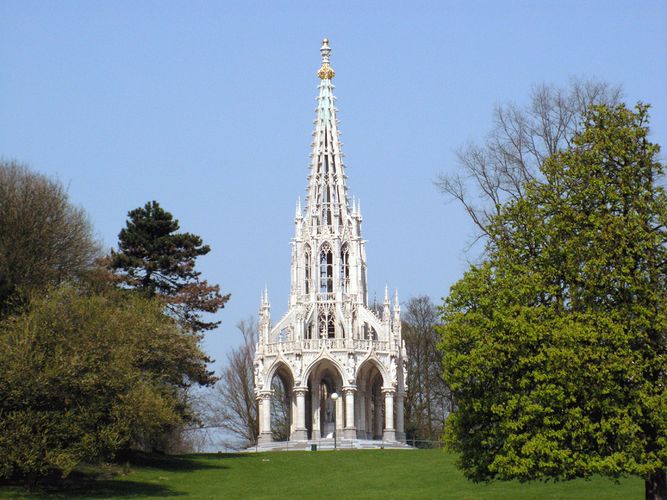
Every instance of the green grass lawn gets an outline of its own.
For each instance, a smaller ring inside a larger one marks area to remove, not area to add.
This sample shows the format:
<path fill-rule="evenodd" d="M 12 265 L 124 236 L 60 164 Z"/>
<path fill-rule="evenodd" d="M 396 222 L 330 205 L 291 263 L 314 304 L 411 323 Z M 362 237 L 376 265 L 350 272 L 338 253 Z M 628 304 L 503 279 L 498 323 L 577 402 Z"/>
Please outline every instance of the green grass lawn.
<path fill-rule="evenodd" d="M 71 481 L 65 488 L 44 490 L 31 494 L 12 486 L 0 486 L 0 498 L 146 498 L 175 497 L 205 499 L 232 498 L 379 498 L 542 499 L 546 498 L 569 499 L 622 499 L 643 498 L 643 481 L 637 478 L 626 478 L 617 483 L 604 478 L 554 483 L 495 482 L 490 484 L 477 484 L 467 481 L 454 466 L 455 456 L 438 450 L 366 450 L 358 451 L 279 452 L 252 454 L 215 454 L 143 459 L 130 465 L 130 472 L 124 475 L 121 468 L 113 469 L 118 475 L 100 479 Z"/>

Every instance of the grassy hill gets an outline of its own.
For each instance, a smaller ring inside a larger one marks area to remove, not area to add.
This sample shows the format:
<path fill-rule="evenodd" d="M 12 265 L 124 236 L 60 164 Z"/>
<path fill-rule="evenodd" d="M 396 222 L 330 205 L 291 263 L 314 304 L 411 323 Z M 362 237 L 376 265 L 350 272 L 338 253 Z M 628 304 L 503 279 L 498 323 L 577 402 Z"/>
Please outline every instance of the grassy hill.
<path fill-rule="evenodd" d="M 239 498 L 380 498 L 543 499 L 547 498 L 568 499 L 622 499 L 643 498 L 643 482 L 637 478 L 626 478 L 617 483 L 604 478 L 555 483 L 505 483 L 477 484 L 467 481 L 454 466 L 455 456 L 438 450 L 367 450 L 361 451 L 280 452 L 252 454 L 215 454 L 172 457 L 146 457 L 124 467 L 109 467 L 96 479 L 80 474 L 63 487 L 41 490 L 30 495 L 17 486 L 0 486 L 0 498 L 150 498 L 175 497 L 204 499 Z"/>

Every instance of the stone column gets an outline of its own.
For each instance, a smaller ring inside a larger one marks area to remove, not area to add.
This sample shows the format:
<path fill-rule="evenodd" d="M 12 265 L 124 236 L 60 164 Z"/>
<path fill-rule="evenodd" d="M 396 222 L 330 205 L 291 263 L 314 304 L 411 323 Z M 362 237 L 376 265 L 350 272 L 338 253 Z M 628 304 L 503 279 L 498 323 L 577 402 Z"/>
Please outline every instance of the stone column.
<path fill-rule="evenodd" d="M 293 391 L 296 402 L 296 424 L 295 429 L 291 437 L 291 440 L 296 441 L 303 441 L 307 440 L 307 430 L 305 424 L 305 398 L 308 390 L 307 387 L 295 387 Z"/>
<path fill-rule="evenodd" d="M 359 409 L 358 416 L 358 420 L 359 426 L 357 430 L 359 438 L 364 439 L 366 438 L 366 395 L 364 391 L 358 391 L 357 395 L 358 409 Z"/>
<path fill-rule="evenodd" d="M 320 408 L 319 391 L 313 388 L 310 395 L 311 399 L 311 411 L 312 433 L 311 439 L 319 439 L 322 437 L 321 433 Z"/>
<path fill-rule="evenodd" d="M 370 420 L 372 425 L 370 439 L 380 438 L 382 434 L 383 424 L 382 420 L 384 413 L 382 406 L 382 397 L 381 395 L 377 397 L 373 396 L 373 404 L 375 411 L 373 417 L 375 418 Z"/>
<path fill-rule="evenodd" d="M 346 439 L 356 439 L 355 412 L 355 397 L 356 387 L 344 387 L 343 391 L 345 399 L 345 426 L 343 436 Z"/>
<path fill-rule="evenodd" d="M 262 391 L 257 397 L 259 405 L 258 412 L 259 431 L 258 442 L 260 444 L 268 443 L 272 442 L 271 424 L 270 419 L 271 398 L 272 392 L 270 391 Z"/>
<path fill-rule="evenodd" d="M 404 393 L 398 392 L 396 399 L 396 439 L 400 442 L 406 442 L 406 437 L 404 429 Z"/>
<path fill-rule="evenodd" d="M 394 420 L 393 416 L 394 410 L 394 395 L 395 391 L 394 388 L 383 388 L 382 391 L 385 397 L 385 426 L 383 434 L 383 441 L 396 441 L 395 429 L 394 428 Z"/>
<path fill-rule="evenodd" d="M 343 431 L 345 422 L 344 405 L 343 400 L 343 396 L 339 391 L 339 398 L 335 402 L 334 410 L 336 413 L 336 435 L 339 439 L 343 438 Z"/>

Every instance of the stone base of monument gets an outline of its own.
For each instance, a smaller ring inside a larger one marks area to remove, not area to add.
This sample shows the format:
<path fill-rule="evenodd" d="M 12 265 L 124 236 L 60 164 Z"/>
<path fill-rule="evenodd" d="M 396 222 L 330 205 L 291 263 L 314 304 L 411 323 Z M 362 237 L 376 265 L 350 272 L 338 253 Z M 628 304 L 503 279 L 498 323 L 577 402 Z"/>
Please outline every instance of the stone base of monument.
<path fill-rule="evenodd" d="M 272 441 L 272 436 L 271 432 L 262 432 L 258 437 L 258 441 L 260 445 L 266 445 L 271 443 Z"/>
<path fill-rule="evenodd" d="M 276 442 L 276 441 L 260 443 L 256 446 L 240 451 L 247 452 L 286 451 L 301 451 L 312 450 L 312 445 L 316 445 L 318 451 L 334 449 L 334 439 L 320 439 L 318 440 L 290 441 Z M 336 439 L 336 448 L 340 450 L 369 449 L 414 449 L 414 448 L 402 442 L 364 439 Z"/>

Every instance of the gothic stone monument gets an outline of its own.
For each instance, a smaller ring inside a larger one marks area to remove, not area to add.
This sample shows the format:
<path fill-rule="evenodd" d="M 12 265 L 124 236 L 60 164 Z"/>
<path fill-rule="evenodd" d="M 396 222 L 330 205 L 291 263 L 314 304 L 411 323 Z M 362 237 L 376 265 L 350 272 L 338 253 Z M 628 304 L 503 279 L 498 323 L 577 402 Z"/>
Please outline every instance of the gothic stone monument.
<path fill-rule="evenodd" d="M 405 441 L 403 411 L 406 386 L 406 352 L 401 335 L 400 309 L 397 292 L 392 312 L 387 288 L 382 306 L 372 310 L 368 307 L 367 270 L 360 204 L 349 198 L 336 114 L 333 79 L 336 74 L 328 62 L 331 50 L 325 38 L 321 48 L 322 64 L 317 74 L 320 80 L 305 209 L 297 202 L 291 261 L 291 285 L 288 311 L 277 323 L 272 324 L 267 291 L 262 294 L 259 321 L 259 338 L 255 358 L 255 391 L 259 406 L 260 444 L 272 441 L 271 398 L 275 396 L 271 385 L 275 376 L 280 378 L 286 390 L 291 441 L 301 441 L 331 438 L 336 421 L 337 436 L 346 439 L 380 439 L 391 442 Z M 341 397 L 332 401 L 333 392 Z"/>

